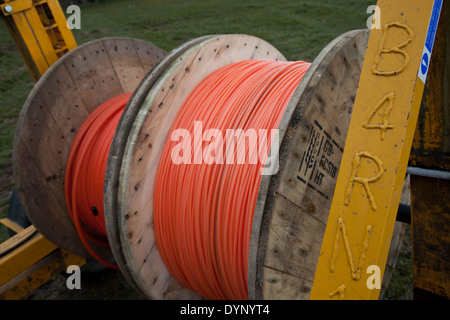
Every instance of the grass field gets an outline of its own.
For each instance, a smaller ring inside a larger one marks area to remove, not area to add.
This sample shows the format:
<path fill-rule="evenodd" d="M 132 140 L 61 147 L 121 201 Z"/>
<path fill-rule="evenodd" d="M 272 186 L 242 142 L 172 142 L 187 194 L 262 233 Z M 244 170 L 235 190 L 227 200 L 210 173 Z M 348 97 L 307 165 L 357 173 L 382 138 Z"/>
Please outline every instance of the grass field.
<path fill-rule="evenodd" d="M 225 1 L 211 0 L 185 1 L 181 0 L 115 0 L 81 6 L 81 29 L 74 32 L 78 45 L 97 38 L 124 36 L 147 40 L 168 51 L 193 38 L 209 34 L 244 33 L 259 37 L 269 42 L 285 55 L 288 60 L 304 60 L 311 61 L 334 38 L 349 30 L 366 28 L 366 21 L 370 15 L 366 13 L 367 6 L 375 4 L 375 0 L 283 0 L 279 1 L 259 0 L 229 0 Z M 14 187 L 12 179 L 11 161 L 12 145 L 16 122 L 22 106 L 33 85 L 31 78 L 6 28 L 3 25 L 0 29 L 0 166 L 0 217 L 5 215 L 11 192 Z M 404 248 L 400 254 L 399 265 L 386 295 L 386 299 L 410 299 L 412 295 L 411 272 L 411 257 L 409 237 L 407 237 Z M 68 3 L 62 2 L 63 11 Z M 6 236 L 3 230 L 0 238 Z"/>

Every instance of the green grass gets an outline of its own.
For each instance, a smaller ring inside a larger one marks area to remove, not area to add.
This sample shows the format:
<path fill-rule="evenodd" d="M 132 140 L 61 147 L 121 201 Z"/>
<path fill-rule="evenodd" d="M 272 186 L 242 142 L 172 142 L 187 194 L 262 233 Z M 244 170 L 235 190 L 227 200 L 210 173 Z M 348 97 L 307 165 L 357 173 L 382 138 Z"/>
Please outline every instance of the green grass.
<path fill-rule="evenodd" d="M 312 0 L 296 1 L 292 0 L 274 1 L 265 0 L 255 1 L 229 0 L 225 1 L 211 0 L 184 1 L 180 0 L 149 0 L 121 1 L 117 0 L 81 6 L 81 29 L 73 31 L 78 44 L 105 37 L 131 37 L 149 41 L 168 51 L 195 37 L 212 34 L 243 33 L 259 37 L 269 42 L 285 55 L 288 60 L 303 60 L 312 61 L 327 43 L 346 31 L 365 28 L 368 15 L 365 9 L 375 1 L 364 0 Z M 0 30 L 0 170 L 0 201 L 8 198 L 12 189 L 11 160 L 13 139 L 18 115 L 33 85 L 33 81 L 19 54 L 7 29 L 4 25 Z M 5 215 L 6 206 L 0 206 L 0 217 Z M 62 8 L 65 12 L 68 4 L 62 4 Z"/>
<path fill-rule="evenodd" d="M 347 31 L 366 27 L 366 9 L 373 1 L 362 0 L 358 1 L 353 0 L 289 1 L 247 1 L 237 0 L 219 1 L 215 0 L 193 1 L 151 1 L 138 0 L 134 1 L 110 1 L 106 3 L 89 5 L 81 8 L 81 30 L 74 33 L 80 43 L 101 37 L 114 36 L 128 36 L 150 41 L 166 50 L 170 50 L 184 42 L 198 36 L 209 34 L 242 33 L 258 36 L 274 45 L 290 60 L 304 59 L 312 60 L 329 41 Z"/>
<path fill-rule="evenodd" d="M 404 238 L 403 239 L 403 245 L 399 253 L 398 260 L 395 268 L 390 282 L 384 297 L 385 300 L 413 300 L 413 291 L 412 280 L 413 276 L 412 271 L 412 257 L 411 234 L 411 229 L 410 225 L 407 225 Z"/>
<path fill-rule="evenodd" d="M 243 33 L 259 37 L 269 42 L 285 55 L 288 60 L 303 60 L 312 61 L 323 48 L 336 37 L 347 31 L 366 28 L 367 13 L 366 8 L 370 5 L 375 4 L 376 0 L 288 0 L 275 1 L 263 0 L 199 0 L 195 1 L 175 0 L 117 0 L 81 6 L 81 30 L 74 30 L 74 35 L 79 45 L 92 40 L 107 37 L 131 37 L 149 41 L 168 51 L 195 37 L 212 34 Z M 0 218 L 5 216 L 9 197 L 14 186 L 12 182 L 11 167 L 12 142 L 18 116 L 28 94 L 33 86 L 33 82 L 5 26 L 0 28 L 0 203 Z M 410 244 L 407 238 L 398 263 L 399 267 L 385 296 L 388 299 L 410 299 L 411 278 L 410 269 Z M 6 234 L 0 230 L 0 239 Z"/>

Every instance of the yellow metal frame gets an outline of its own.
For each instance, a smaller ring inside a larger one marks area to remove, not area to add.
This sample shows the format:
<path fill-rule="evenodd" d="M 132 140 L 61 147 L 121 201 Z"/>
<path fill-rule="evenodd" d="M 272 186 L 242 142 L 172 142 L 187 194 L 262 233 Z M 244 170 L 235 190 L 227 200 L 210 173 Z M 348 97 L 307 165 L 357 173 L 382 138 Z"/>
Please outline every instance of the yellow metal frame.
<path fill-rule="evenodd" d="M 40 286 L 62 271 L 72 264 L 80 266 L 85 264 L 84 258 L 71 254 L 60 249 L 54 244 L 38 233 L 34 226 L 30 226 L 24 229 L 9 219 L 1 219 L 0 222 L 15 232 L 17 234 L 0 244 L 0 254 L 14 248 L 16 248 L 0 259 L 0 299 L 20 299 Z"/>
<path fill-rule="evenodd" d="M 64 54 L 77 46 L 75 39 L 71 31 L 67 26 L 65 16 L 57 0 L 42 0 L 38 1 L 28 0 L 0 0 L 0 8 L 5 22 L 34 80 L 37 81 L 46 70 Z"/>
<path fill-rule="evenodd" d="M 407 167 L 426 78 L 423 57 L 427 48 L 433 44 L 442 1 L 425 0 L 412 2 L 407 0 L 386 1 L 380 0 L 377 4 L 380 9 L 383 28 L 371 30 L 361 76 L 334 195 L 311 293 L 311 299 L 378 299 L 380 289 L 367 284 L 368 276 L 378 267 L 380 280 L 383 275 Z M 431 47 L 428 51 L 428 62 L 431 54 Z"/>

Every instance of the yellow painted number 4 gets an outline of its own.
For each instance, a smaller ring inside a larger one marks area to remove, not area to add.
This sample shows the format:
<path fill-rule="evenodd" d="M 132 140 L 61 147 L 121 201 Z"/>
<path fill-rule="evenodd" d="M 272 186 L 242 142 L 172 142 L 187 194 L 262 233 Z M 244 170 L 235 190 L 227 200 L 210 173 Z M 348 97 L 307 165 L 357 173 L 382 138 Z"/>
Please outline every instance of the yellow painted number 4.
<path fill-rule="evenodd" d="M 395 96 L 395 92 L 392 92 L 383 97 L 373 109 L 370 113 L 368 117 L 362 126 L 366 129 L 379 129 L 381 134 L 380 140 L 385 140 L 386 134 L 387 129 L 392 129 L 395 127 L 389 123 L 388 118 L 392 110 Z M 373 124 L 371 123 L 376 114 L 381 117 L 381 123 Z M 380 113 L 383 106 L 385 106 L 383 113 L 381 115 Z"/>

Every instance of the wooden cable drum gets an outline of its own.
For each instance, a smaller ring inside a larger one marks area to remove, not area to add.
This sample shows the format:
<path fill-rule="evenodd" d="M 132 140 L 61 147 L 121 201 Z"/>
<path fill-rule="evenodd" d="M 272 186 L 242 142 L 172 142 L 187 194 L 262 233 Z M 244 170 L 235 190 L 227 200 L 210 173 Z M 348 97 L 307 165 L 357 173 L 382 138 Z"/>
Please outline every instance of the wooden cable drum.
<path fill-rule="evenodd" d="M 253 221 L 248 272 L 248 295 L 250 299 L 308 299 L 312 283 L 333 194 L 368 39 L 368 30 L 356 30 L 344 34 L 333 41 L 315 59 L 289 102 L 279 127 L 281 145 L 279 154 L 280 164 L 278 173 L 272 176 L 264 176 L 261 182 Z M 153 212 L 155 181 L 160 160 L 171 126 L 183 102 L 196 85 L 208 75 L 222 67 L 249 59 L 286 60 L 278 50 L 264 40 L 251 36 L 238 34 L 206 36 L 189 41 L 172 51 L 146 77 L 135 92 L 121 121 L 112 144 L 108 166 L 110 175 L 105 191 L 105 207 L 108 212 L 107 225 L 117 237 L 114 241 L 119 243 L 123 260 L 118 261 L 121 271 L 136 284 L 142 292 L 152 299 L 200 299 L 199 294 L 182 286 L 172 277 L 163 260 L 155 239 Z M 323 153 L 310 140 L 311 133 L 327 141 L 329 154 L 325 154 L 326 165 L 318 162 Z M 312 152 L 318 169 L 322 174 L 321 180 L 311 175 L 311 163 L 306 164 L 304 154 Z M 396 236 L 394 255 L 398 255 L 398 248 L 402 234 L 400 229 Z M 310 171 L 305 173 L 305 166 L 309 166 Z"/>
<path fill-rule="evenodd" d="M 196 85 L 213 72 L 225 66 L 246 60 L 286 60 L 278 50 L 264 40 L 251 36 L 239 34 L 205 36 L 191 40 L 168 53 L 147 42 L 128 38 L 112 38 L 93 41 L 74 49 L 54 64 L 39 81 L 29 95 L 19 119 L 14 144 L 14 176 L 20 200 L 30 220 L 43 235 L 63 249 L 86 257 L 88 254 L 80 241 L 66 206 L 64 191 L 64 175 L 71 145 L 82 124 L 95 108 L 108 99 L 127 92 L 132 94 L 116 128 L 107 161 L 104 189 L 105 224 L 110 247 L 103 253 L 116 263 L 130 284 L 151 299 L 201 299 L 199 294 L 180 285 L 171 275 L 161 257 L 155 238 L 153 219 L 153 196 L 157 171 L 170 128 L 183 102 Z M 289 102 L 278 129 L 280 133 L 279 170 L 276 175 L 262 177 L 253 221 L 248 269 L 248 298 L 253 299 L 306 299 L 309 295 L 330 207 L 368 38 L 368 30 L 344 33 L 328 45 L 312 63 Z M 326 154 L 310 139 L 313 134 L 329 144 Z M 307 157 L 313 160 L 323 176 L 313 176 L 309 171 L 314 164 L 305 162 Z M 394 263 L 402 232 L 394 234 Z M 317 162 L 324 155 L 327 164 Z"/>
<path fill-rule="evenodd" d="M 89 254 L 81 242 L 70 216 L 65 202 L 64 185 L 66 167 L 71 146 L 76 134 L 84 121 L 95 108 L 108 99 L 123 93 L 132 93 L 147 73 L 166 55 L 165 51 L 146 41 L 129 38 L 106 38 L 89 42 L 76 48 L 65 55 L 49 68 L 47 72 L 40 78 L 26 100 L 19 118 L 14 141 L 13 157 L 15 182 L 21 203 L 31 222 L 43 235 L 62 249 L 87 258 Z M 109 259 L 113 258 L 109 249 L 97 248 Z"/>

